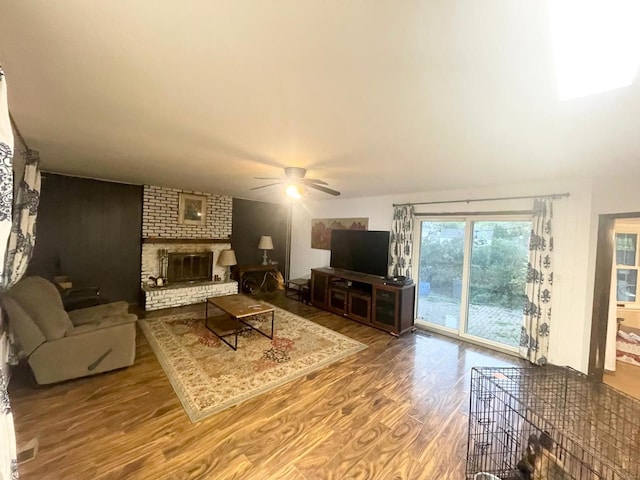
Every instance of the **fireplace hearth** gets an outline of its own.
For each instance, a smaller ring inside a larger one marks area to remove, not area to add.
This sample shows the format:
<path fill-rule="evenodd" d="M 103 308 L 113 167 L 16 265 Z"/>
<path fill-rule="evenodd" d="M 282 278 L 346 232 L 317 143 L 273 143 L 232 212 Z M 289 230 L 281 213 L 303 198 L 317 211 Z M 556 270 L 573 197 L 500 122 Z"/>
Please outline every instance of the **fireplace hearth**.
<path fill-rule="evenodd" d="M 167 279 L 169 284 L 194 282 L 201 281 L 207 281 L 212 279 L 213 257 L 213 252 L 209 251 L 202 252 L 178 253 L 168 253 L 168 266 Z"/>

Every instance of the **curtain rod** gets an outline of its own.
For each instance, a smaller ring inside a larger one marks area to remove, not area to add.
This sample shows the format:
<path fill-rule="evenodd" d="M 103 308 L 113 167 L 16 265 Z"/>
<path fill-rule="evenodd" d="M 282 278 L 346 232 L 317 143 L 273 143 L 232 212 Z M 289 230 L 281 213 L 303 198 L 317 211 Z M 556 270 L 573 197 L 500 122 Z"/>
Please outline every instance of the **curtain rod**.
<path fill-rule="evenodd" d="M 557 199 L 570 196 L 570 193 L 566 192 L 567 193 L 557 193 L 546 195 L 530 195 L 522 196 L 500 197 L 489 198 L 469 199 L 452 200 L 444 201 L 419 202 L 409 203 L 393 204 L 393 207 L 405 206 L 420 205 L 447 204 L 445 203 L 465 203 L 489 201 L 524 199 L 537 198 L 548 198 Z"/>
<path fill-rule="evenodd" d="M 458 216 L 462 217 L 477 216 L 484 216 L 491 215 L 495 216 L 506 215 L 510 216 L 517 215 L 530 215 L 535 212 L 532 210 L 513 210 L 509 211 L 496 211 L 474 212 L 432 212 L 434 213 L 425 212 L 415 213 L 414 216 L 417 217 L 453 217 Z"/>

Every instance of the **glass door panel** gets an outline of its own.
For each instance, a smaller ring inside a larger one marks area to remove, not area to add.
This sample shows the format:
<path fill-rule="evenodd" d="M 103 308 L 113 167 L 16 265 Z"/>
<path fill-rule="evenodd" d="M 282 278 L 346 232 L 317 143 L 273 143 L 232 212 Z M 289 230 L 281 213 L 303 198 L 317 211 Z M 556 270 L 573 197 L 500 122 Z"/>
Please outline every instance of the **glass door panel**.
<path fill-rule="evenodd" d="M 472 223 L 471 228 L 473 233 L 471 246 L 468 305 L 466 328 L 465 333 L 480 338 L 511 347 L 518 347 L 522 322 L 522 308 L 525 297 L 525 282 L 527 269 L 529 237 L 531 226 L 530 221 L 477 221 Z"/>
<path fill-rule="evenodd" d="M 447 221 L 421 221 L 421 242 L 420 249 L 417 312 L 417 317 L 429 323 L 443 327 L 459 330 L 461 314 L 462 285 L 466 226 L 464 221 Z"/>

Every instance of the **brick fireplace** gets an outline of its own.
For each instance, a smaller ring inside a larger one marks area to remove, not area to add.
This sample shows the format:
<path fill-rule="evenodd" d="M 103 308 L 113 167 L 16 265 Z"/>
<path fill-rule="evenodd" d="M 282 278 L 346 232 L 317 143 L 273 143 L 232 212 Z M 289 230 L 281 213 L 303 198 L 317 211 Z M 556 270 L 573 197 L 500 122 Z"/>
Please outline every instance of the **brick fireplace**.
<path fill-rule="evenodd" d="M 224 282 L 225 268 L 216 264 L 222 250 L 231 248 L 231 227 L 232 197 L 187 191 L 185 193 L 207 196 L 207 212 L 205 226 L 183 225 L 178 222 L 178 198 L 182 190 L 151 186 L 145 186 L 143 200 L 143 239 L 141 265 L 141 284 L 145 297 L 145 310 L 154 310 L 203 302 L 209 297 L 238 293 L 238 287 L 235 281 Z M 169 254 L 169 280 L 166 286 L 156 288 L 149 277 L 157 277 L 160 273 L 160 260 L 159 253 L 162 249 Z"/>

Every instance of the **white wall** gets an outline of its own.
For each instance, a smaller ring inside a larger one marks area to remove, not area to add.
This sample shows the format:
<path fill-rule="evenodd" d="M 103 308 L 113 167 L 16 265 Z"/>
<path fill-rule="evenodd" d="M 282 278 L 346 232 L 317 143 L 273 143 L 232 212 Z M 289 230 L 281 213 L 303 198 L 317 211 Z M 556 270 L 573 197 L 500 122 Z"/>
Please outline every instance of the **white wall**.
<path fill-rule="evenodd" d="M 552 363 L 571 366 L 586 373 L 588 363 L 592 293 L 593 281 L 589 282 L 590 263 L 594 262 L 595 254 L 591 254 L 592 220 L 591 208 L 592 186 L 589 180 L 573 180 L 543 184 L 506 185 L 490 188 L 475 189 L 330 200 L 296 205 L 293 210 L 291 256 L 291 278 L 309 274 L 310 268 L 328 266 L 330 259 L 329 251 L 311 249 L 311 219 L 331 217 L 369 217 L 369 230 L 390 230 L 394 203 L 421 202 L 459 199 L 548 194 L 570 192 L 570 197 L 554 201 L 554 239 L 555 255 L 554 290 L 552 304 L 553 318 L 549 357 Z M 416 213 L 461 212 L 519 210 L 531 210 L 533 200 L 521 200 L 446 204 L 416 206 Z"/>

